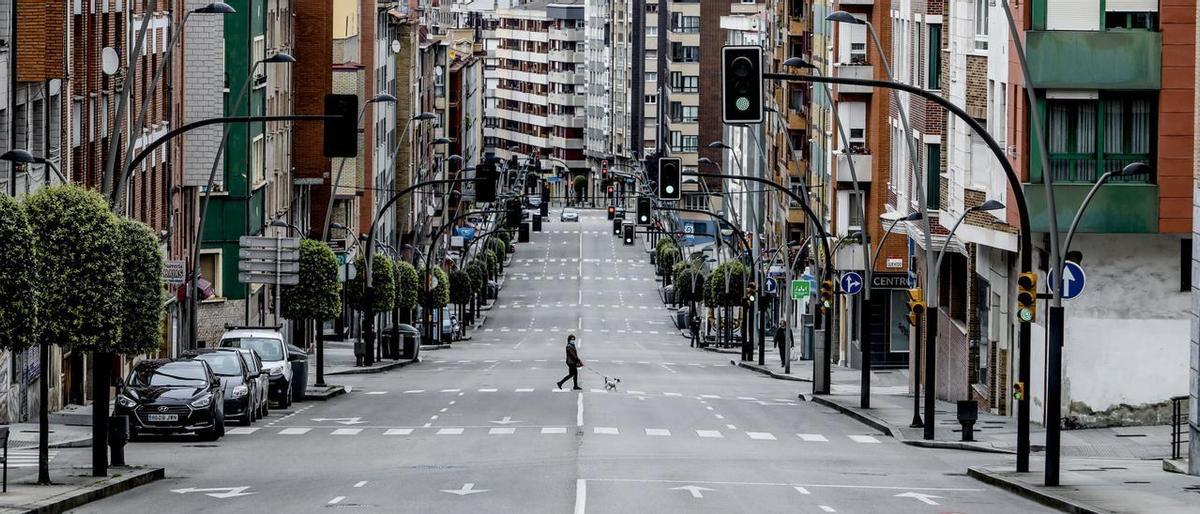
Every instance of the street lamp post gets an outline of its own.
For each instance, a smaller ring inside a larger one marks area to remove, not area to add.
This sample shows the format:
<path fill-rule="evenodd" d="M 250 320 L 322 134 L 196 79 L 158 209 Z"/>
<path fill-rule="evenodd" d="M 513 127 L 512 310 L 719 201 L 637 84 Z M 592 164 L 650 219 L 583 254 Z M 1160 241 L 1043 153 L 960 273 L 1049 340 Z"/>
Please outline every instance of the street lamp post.
<path fill-rule="evenodd" d="M 913 380 L 913 418 L 910 424 L 910 428 L 920 428 L 924 426 L 921 416 L 921 399 L 920 360 L 916 358 L 913 362 L 914 367 Z M 912 222 L 918 221 L 925 216 L 923 212 L 915 211 L 907 215 L 896 214 L 880 216 L 892 221 L 877 244 L 878 248 L 882 249 L 884 244 L 895 228 L 902 221 Z M 911 355 L 919 355 L 923 340 L 919 337 L 919 326 L 917 326 L 918 336 L 914 338 L 916 345 Z M 875 253 L 871 262 L 871 268 L 875 267 L 879 256 L 882 252 Z"/>
<path fill-rule="evenodd" d="M 330 185 L 329 198 L 327 203 L 325 220 L 322 226 L 322 240 L 327 242 L 330 224 L 332 223 L 332 211 L 336 197 L 337 190 L 340 184 L 340 180 L 345 164 L 350 158 L 341 158 L 338 169 Z M 366 111 L 371 104 L 378 103 L 393 103 L 397 101 L 393 95 L 386 93 L 379 93 L 366 102 L 361 108 L 358 114 L 355 126 L 356 130 L 360 127 Z"/>
<path fill-rule="evenodd" d="M 7 161 L 14 164 L 41 164 L 45 166 L 43 179 L 45 186 L 49 186 L 51 181 L 51 170 L 58 177 L 61 183 L 67 183 L 66 179 L 57 166 L 52 162 L 40 156 L 35 156 L 28 151 L 23 149 L 12 149 L 0 156 L 0 160 Z"/>

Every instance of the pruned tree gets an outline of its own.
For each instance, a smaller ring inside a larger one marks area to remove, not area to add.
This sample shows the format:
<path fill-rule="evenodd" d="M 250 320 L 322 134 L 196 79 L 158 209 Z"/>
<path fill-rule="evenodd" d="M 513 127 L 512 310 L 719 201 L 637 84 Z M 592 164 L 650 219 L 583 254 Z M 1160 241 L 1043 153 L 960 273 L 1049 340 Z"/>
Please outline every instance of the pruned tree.
<path fill-rule="evenodd" d="M 9 264 L 0 266 L 0 348 L 16 354 L 38 343 L 38 288 L 37 266 L 20 265 L 16 263 L 39 261 L 37 253 L 38 248 L 24 207 L 14 199 L 6 195 L 0 195 L 0 262 Z M 48 457 L 48 414 L 45 399 L 43 395 L 39 407 L 39 441 L 38 484 L 49 484 Z M 41 379 L 44 385 L 47 378 L 44 365 Z M 42 351 L 44 360 L 49 351 Z"/>
<path fill-rule="evenodd" d="M 398 286 L 396 290 L 397 294 L 397 308 L 401 311 L 405 313 L 405 320 L 411 320 L 412 311 L 417 305 L 420 288 L 420 281 L 418 272 L 413 265 L 405 261 L 399 261 L 396 266 Z"/>
<path fill-rule="evenodd" d="M 128 356 L 156 353 L 162 343 L 165 291 L 162 283 L 164 257 L 153 229 L 144 223 L 127 218 L 120 218 L 117 223 L 124 287 L 121 295 L 122 307 L 122 338 L 118 352 Z"/>
<path fill-rule="evenodd" d="M 350 306 L 356 310 L 370 314 L 389 311 L 394 307 L 396 299 L 396 285 L 395 268 L 391 259 L 384 255 L 374 255 L 372 259 L 372 283 L 369 295 L 364 294 L 366 271 L 365 256 L 359 255 L 354 262 L 357 273 L 355 278 L 347 281 L 346 286 L 347 299 Z"/>
<path fill-rule="evenodd" d="M 325 320 L 334 319 L 342 313 L 341 286 L 338 280 L 338 261 L 331 248 L 318 240 L 302 239 L 300 245 L 300 283 L 293 286 L 284 286 L 281 291 L 282 299 L 283 316 L 299 324 L 311 321 L 315 323 L 316 351 L 316 386 L 324 385 L 324 331 L 323 327 Z"/>
<path fill-rule="evenodd" d="M 471 277 L 465 270 L 454 270 L 449 275 L 450 301 L 458 306 L 460 320 L 466 320 L 465 306 L 473 299 L 475 293 Z"/>

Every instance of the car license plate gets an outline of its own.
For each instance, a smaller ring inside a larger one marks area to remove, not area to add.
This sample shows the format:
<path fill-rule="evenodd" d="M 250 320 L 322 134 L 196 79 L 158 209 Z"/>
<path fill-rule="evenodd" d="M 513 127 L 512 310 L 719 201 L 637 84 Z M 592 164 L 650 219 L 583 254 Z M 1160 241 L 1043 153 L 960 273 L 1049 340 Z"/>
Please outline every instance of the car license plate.
<path fill-rule="evenodd" d="M 147 420 L 151 422 L 171 422 L 178 421 L 179 417 L 178 414 L 147 414 Z"/>

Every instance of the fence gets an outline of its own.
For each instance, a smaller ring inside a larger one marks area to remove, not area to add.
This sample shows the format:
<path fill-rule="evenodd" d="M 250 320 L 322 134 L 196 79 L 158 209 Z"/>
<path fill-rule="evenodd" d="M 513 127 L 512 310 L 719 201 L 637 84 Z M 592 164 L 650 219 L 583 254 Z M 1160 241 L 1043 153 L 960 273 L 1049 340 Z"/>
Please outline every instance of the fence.
<path fill-rule="evenodd" d="M 1188 410 L 1189 400 L 1189 396 L 1178 396 L 1171 398 L 1172 407 L 1171 424 L 1171 458 L 1174 460 L 1180 459 L 1184 454 L 1189 435 L 1188 420 L 1189 414 Z"/>

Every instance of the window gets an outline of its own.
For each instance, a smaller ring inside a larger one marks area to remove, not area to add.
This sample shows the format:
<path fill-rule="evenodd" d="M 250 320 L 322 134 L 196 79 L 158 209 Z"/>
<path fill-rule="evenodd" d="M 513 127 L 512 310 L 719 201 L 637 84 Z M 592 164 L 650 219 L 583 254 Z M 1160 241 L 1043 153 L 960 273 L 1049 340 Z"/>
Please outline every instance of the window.
<path fill-rule="evenodd" d="M 975 50 L 988 50 L 988 45 L 987 37 L 988 35 L 988 28 L 989 0 L 975 0 Z"/>
<path fill-rule="evenodd" d="M 976 312 L 979 323 L 979 334 L 977 340 L 971 341 L 970 356 L 973 360 L 970 372 L 974 379 L 973 383 L 987 389 L 989 382 L 988 365 L 991 348 L 991 299 L 998 296 L 991 293 L 989 283 L 977 276 Z"/>
<path fill-rule="evenodd" d="M 1052 99 L 1047 102 L 1047 134 L 1050 165 L 1054 180 L 1062 182 L 1094 183 L 1100 175 L 1108 171 L 1121 169 L 1126 165 L 1136 161 L 1153 162 L 1152 147 L 1155 136 L 1155 103 L 1152 97 L 1132 95 L 1112 95 L 1098 100 Z M 1115 177 L 1114 179 L 1128 181 L 1147 181 L 1149 177 Z"/>
<path fill-rule="evenodd" d="M 671 60 L 674 62 L 699 62 L 699 47 L 691 46 L 686 46 L 679 42 L 671 42 Z"/>
<path fill-rule="evenodd" d="M 852 42 L 850 45 L 850 64 L 861 65 L 866 63 L 866 42 Z"/>
<path fill-rule="evenodd" d="M 657 28 L 659 27 L 651 25 L 653 26 L 650 26 L 646 27 L 646 36 L 651 37 L 657 36 Z"/>
<path fill-rule="evenodd" d="M 213 250 L 209 251 L 201 250 L 200 260 L 201 274 L 202 278 L 211 282 L 213 293 L 212 297 L 217 298 L 223 297 L 222 282 L 220 275 L 221 265 L 221 257 L 220 250 Z"/>
<path fill-rule="evenodd" d="M 906 292 L 902 291 L 891 291 L 890 298 L 890 306 L 889 311 L 890 317 L 889 352 L 903 353 L 909 351 L 909 338 L 910 326 L 907 319 L 908 308 L 907 303 L 908 297 Z"/>
<path fill-rule="evenodd" d="M 76 99 L 72 101 L 72 119 L 71 144 L 72 148 L 78 147 L 81 143 L 83 112 L 83 103 L 81 99 Z"/>
<path fill-rule="evenodd" d="M 926 144 L 926 151 L 927 197 L 927 205 L 929 210 L 936 210 L 941 208 L 940 203 L 940 146 L 937 144 Z"/>
<path fill-rule="evenodd" d="M 251 147 L 251 160 L 250 165 L 251 169 L 249 174 L 252 179 L 249 187 L 253 188 L 264 182 L 265 149 L 263 135 L 254 136 Z"/>
<path fill-rule="evenodd" d="M 657 102 L 657 95 L 646 95 L 645 98 L 645 103 L 650 104 L 656 104 Z"/>
<path fill-rule="evenodd" d="M 928 27 L 928 46 L 927 69 L 927 77 L 926 88 L 932 90 L 940 90 L 941 72 L 940 52 L 941 40 L 941 24 L 930 24 Z"/>
<path fill-rule="evenodd" d="M 645 81 L 648 82 L 657 82 L 658 78 L 658 76 L 657 72 L 646 72 L 645 75 Z"/>
<path fill-rule="evenodd" d="M 1105 28 L 1109 30 L 1145 30 L 1154 31 L 1158 30 L 1158 22 L 1159 14 L 1156 12 L 1107 12 L 1105 15 Z"/>
<path fill-rule="evenodd" d="M 700 30 L 700 20 L 699 16 L 687 16 L 680 13 L 672 13 L 671 22 L 671 31 L 679 33 L 698 33 Z"/>
<path fill-rule="evenodd" d="M 863 226 L 863 196 L 861 192 L 849 191 L 847 197 L 848 201 L 847 228 L 849 232 L 858 231 L 862 230 Z"/>

